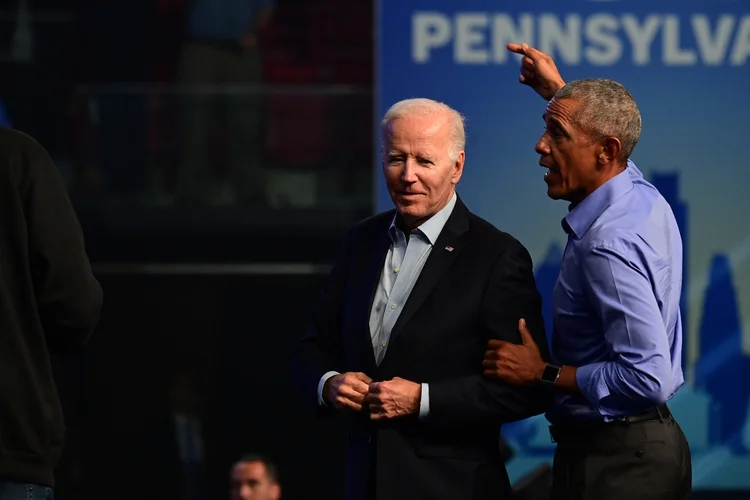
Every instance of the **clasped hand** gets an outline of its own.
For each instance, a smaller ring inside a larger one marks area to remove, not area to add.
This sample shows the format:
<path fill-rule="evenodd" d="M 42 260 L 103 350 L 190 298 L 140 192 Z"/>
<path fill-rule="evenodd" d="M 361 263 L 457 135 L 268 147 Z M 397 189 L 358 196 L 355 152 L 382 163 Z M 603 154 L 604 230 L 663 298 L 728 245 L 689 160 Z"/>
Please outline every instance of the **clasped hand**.
<path fill-rule="evenodd" d="M 339 409 L 347 409 L 360 412 L 366 404 L 370 412 L 371 420 L 380 420 L 401 417 L 418 413 L 421 395 L 421 385 L 398 377 L 383 382 L 372 382 L 372 378 L 361 372 L 348 372 L 333 377 L 326 382 L 324 390 L 325 398 L 328 403 Z"/>
<path fill-rule="evenodd" d="M 366 400 L 369 406 L 372 420 L 380 420 L 401 417 L 417 413 L 419 411 L 419 407 L 421 396 L 421 385 L 398 377 L 387 381 L 379 382 L 370 384 Z"/>

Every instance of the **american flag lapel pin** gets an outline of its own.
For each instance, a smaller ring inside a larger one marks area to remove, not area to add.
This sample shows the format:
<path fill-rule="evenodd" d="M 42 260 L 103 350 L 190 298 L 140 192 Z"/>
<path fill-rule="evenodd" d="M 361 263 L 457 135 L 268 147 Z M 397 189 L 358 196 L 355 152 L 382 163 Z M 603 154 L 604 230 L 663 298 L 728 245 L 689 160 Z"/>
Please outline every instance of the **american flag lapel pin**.
<path fill-rule="evenodd" d="M 451 252 L 455 249 L 451 246 L 446 246 L 445 249 L 446 250 L 449 252 Z"/>

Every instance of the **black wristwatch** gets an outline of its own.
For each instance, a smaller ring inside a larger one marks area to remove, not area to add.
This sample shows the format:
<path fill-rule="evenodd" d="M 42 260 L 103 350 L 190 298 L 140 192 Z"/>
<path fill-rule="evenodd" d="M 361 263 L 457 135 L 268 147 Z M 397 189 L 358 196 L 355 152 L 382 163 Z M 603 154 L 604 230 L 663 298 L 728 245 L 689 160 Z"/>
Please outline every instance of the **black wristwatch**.
<path fill-rule="evenodd" d="M 541 376 L 541 381 L 546 384 L 554 385 L 559 377 L 562 367 L 548 363 L 545 368 Z"/>

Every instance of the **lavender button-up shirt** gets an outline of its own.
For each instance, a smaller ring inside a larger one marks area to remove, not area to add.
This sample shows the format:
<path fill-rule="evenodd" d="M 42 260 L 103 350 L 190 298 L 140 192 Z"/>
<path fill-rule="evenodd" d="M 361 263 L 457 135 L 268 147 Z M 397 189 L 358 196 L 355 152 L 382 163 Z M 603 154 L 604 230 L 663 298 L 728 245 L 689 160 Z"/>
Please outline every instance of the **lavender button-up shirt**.
<path fill-rule="evenodd" d="M 668 400 L 684 382 L 681 361 L 683 335 L 679 308 L 682 282 L 682 241 L 672 209 L 654 186 L 647 182 L 635 165 L 629 162 L 627 169 L 603 185 L 569 211 L 562 224 L 568 238 L 554 295 L 552 358 L 554 363 L 577 367 L 577 382 L 581 395 L 559 394 L 547 417 L 552 423 L 569 420 L 586 421 L 610 421 L 623 416 L 642 413 Z"/>

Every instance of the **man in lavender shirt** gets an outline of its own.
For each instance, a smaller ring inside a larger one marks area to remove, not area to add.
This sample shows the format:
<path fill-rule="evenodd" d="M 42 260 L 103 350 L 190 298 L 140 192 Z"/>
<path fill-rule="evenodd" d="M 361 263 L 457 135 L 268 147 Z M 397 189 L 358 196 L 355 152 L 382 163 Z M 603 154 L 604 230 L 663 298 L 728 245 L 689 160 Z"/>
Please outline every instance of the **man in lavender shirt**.
<path fill-rule="evenodd" d="M 665 404 L 685 382 L 680 364 L 683 339 L 679 305 L 682 281 L 682 241 L 671 207 L 629 159 L 641 133 L 641 115 L 630 93 L 621 84 L 605 79 L 586 79 L 564 84 L 551 58 L 531 47 L 512 45 L 508 49 L 523 54 L 521 82 L 534 88 L 543 98 L 551 99 L 544 115 L 546 129 L 536 146 L 550 199 L 570 201 L 569 213 L 561 222 L 568 239 L 555 289 L 551 363 L 544 362 L 522 319 L 518 324 L 524 345 L 492 340 L 484 360 L 485 375 L 515 385 L 545 384 L 556 389 L 555 405 L 547 412 L 552 439 L 558 444 L 553 467 L 553 496 L 554 500 L 687 499 L 691 491 L 691 457 L 686 438 Z"/>

